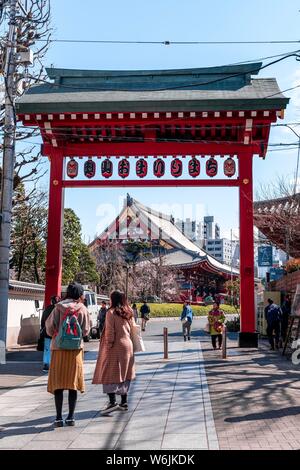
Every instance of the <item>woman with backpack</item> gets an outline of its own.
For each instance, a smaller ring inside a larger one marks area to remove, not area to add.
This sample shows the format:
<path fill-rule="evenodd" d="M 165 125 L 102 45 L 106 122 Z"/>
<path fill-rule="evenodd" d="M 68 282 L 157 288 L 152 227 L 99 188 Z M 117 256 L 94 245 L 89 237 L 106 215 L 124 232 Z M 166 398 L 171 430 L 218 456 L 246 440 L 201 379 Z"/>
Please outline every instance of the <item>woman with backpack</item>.
<path fill-rule="evenodd" d="M 75 426 L 74 414 L 77 398 L 77 391 L 84 392 L 85 388 L 83 369 L 83 337 L 87 335 L 90 329 L 90 320 L 88 311 L 84 304 L 84 289 L 79 283 L 73 283 L 68 286 L 67 290 L 66 299 L 58 303 L 46 321 L 46 330 L 48 335 L 52 337 L 51 346 L 51 358 L 48 381 L 48 392 L 54 394 L 56 410 L 56 419 L 54 423 L 55 427 L 63 427 L 62 411 L 63 399 L 63 391 L 68 390 L 69 413 L 65 421 L 66 426 Z"/>
<path fill-rule="evenodd" d="M 131 382 L 135 377 L 135 372 L 133 346 L 131 338 L 131 330 L 135 325 L 132 309 L 129 306 L 125 294 L 119 291 L 114 291 L 111 295 L 111 302 L 110 307 L 106 315 L 106 319 L 104 329 L 100 339 L 99 353 L 92 383 L 103 385 L 103 392 L 108 395 L 109 401 L 101 413 L 105 415 L 117 410 L 128 411 L 127 396 Z M 119 405 L 116 400 L 116 395 L 121 395 L 121 402 Z"/>

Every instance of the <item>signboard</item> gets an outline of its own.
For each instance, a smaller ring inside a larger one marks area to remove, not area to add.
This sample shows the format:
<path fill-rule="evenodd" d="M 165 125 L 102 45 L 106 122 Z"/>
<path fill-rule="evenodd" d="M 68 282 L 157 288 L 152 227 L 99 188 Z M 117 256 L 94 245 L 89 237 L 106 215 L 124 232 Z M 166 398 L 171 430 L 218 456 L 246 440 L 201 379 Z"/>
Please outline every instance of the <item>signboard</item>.
<path fill-rule="evenodd" d="M 266 245 L 268 246 L 259 246 L 258 249 L 258 266 L 261 267 L 272 267 L 273 261 L 272 250 L 272 246 Z"/>
<path fill-rule="evenodd" d="M 283 276 L 285 271 L 284 270 L 283 268 L 276 267 L 272 267 L 270 270 L 270 281 L 275 281 L 279 279 Z"/>

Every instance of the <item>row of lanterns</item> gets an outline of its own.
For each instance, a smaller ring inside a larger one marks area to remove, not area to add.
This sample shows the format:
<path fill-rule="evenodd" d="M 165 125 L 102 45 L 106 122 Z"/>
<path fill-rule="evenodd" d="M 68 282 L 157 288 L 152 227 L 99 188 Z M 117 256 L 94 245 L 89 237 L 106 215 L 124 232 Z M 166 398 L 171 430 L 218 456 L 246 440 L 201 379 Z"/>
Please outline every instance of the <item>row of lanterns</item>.
<path fill-rule="evenodd" d="M 164 159 L 158 158 L 153 161 L 153 173 L 155 177 L 159 178 L 165 175 L 166 166 Z M 183 165 L 182 160 L 178 158 L 175 158 L 171 160 L 170 169 L 171 175 L 176 178 L 181 176 L 183 171 Z M 188 164 L 188 172 L 191 177 L 195 178 L 199 176 L 201 167 L 200 162 L 196 157 L 192 157 Z M 141 158 L 136 161 L 136 175 L 140 178 L 146 177 L 148 173 L 148 163 L 145 158 Z M 122 178 L 128 178 L 130 171 L 130 161 L 125 158 L 118 161 L 118 175 Z M 212 156 L 206 161 L 206 174 L 210 177 L 215 177 L 218 172 L 218 161 Z M 108 157 L 101 162 L 101 173 L 104 178 L 110 178 L 113 174 L 113 163 Z M 233 177 L 236 172 L 236 164 L 231 156 L 224 161 L 224 174 L 228 177 Z M 88 178 L 94 178 L 96 171 L 96 164 L 90 157 L 84 164 L 84 175 Z M 78 174 L 78 162 L 72 157 L 67 164 L 67 176 L 70 178 L 75 178 Z"/>

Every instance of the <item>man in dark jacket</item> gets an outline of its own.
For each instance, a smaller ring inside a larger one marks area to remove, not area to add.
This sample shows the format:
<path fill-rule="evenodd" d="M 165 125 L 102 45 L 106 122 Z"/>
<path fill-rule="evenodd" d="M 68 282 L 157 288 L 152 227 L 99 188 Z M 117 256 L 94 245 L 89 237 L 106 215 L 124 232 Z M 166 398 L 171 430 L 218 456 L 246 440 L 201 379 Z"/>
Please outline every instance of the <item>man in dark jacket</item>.
<path fill-rule="evenodd" d="M 105 301 L 103 301 L 97 317 L 98 321 L 99 335 L 100 336 L 104 328 L 106 316 L 107 310 L 107 305 Z"/>
<path fill-rule="evenodd" d="M 145 331 L 146 323 L 149 319 L 150 313 L 150 309 L 145 300 L 143 303 L 143 304 L 140 309 L 141 316 L 142 322 L 142 331 Z"/>
<path fill-rule="evenodd" d="M 281 327 L 281 337 L 283 342 L 285 342 L 288 327 L 288 323 L 289 317 L 291 313 L 291 305 L 292 307 L 291 297 L 288 295 L 286 295 L 281 307 L 282 312 Z"/>
<path fill-rule="evenodd" d="M 49 369 L 51 354 L 50 350 L 51 338 L 48 334 L 47 336 L 45 325 L 46 321 L 50 315 L 53 310 L 55 306 L 60 300 L 61 299 L 57 296 L 52 296 L 51 299 L 51 304 L 47 306 L 43 312 L 41 320 L 41 331 L 40 335 L 44 337 L 44 344 L 43 365 L 43 372 L 47 372 Z"/>
<path fill-rule="evenodd" d="M 267 323 L 267 333 L 271 348 L 269 349 L 274 350 L 274 343 L 273 330 L 275 333 L 275 346 L 277 350 L 279 347 L 280 327 L 281 315 L 281 310 L 278 305 L 274 304 L 273 300 L 269 298 L 268 300 L 268 304 L 265 309 L 265 316 Z"/>

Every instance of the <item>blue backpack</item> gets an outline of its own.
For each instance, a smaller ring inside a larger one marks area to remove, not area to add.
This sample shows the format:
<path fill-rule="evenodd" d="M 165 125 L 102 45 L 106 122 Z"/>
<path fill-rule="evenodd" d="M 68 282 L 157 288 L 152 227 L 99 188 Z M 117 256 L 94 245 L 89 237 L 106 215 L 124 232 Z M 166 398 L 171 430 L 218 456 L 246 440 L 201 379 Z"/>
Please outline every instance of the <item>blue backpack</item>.
<path fill-rule="evenodd" d="M 68 308 L 65 313 L 60 326 L 58 333 L 56 337 L 56 345 L 59 349 L 68 350 L 73 350 L 80 349 L 81 345 L 82 337 L 82 330 L 80 325 L 78 321 L 78 313 L 70 308 Z"/>

